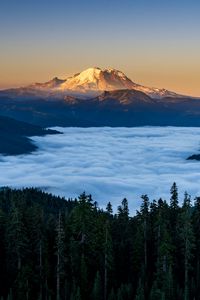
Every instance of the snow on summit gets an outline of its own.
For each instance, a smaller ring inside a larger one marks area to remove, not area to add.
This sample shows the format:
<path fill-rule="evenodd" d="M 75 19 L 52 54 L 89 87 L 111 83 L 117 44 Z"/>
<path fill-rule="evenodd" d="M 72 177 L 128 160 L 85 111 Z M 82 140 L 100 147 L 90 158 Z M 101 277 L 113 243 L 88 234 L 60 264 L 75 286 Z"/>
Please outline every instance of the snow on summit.
<path fill-rule="evenodd" d="M 59 89 L 63 91 L 68 90 L 86 93 L 92 91 L 109 91 L 123 89 L 132 89 L 137 90 L 143 92 L 149 96 L 153 98 L 172 97 L 179 96 L 175 93 L 171 92 L 164 89 L 152 88 L 143 86 L 135 83 L 130 79 L 121 71 L 114 69 L 115 68 L 102 69 L 98 67 L 92 67 L 94 68 L 89 68 L 69 78 L 59 86 Z"/>
<path fill-rule="evenodd" d="M 126 77 L 124 73 L 121 72 L 114 69 L 106 69 L 102 70 L 97 67 L 93 67 L 95 68 L 89 68 L 82 72 L 66 80 L 60 87 L 62 89 L 74 90 L 79 91 L 83 91 L 94 90 L 98 91 L 121 89 L 132 89 L 134 84 L 131 80 Z"/>

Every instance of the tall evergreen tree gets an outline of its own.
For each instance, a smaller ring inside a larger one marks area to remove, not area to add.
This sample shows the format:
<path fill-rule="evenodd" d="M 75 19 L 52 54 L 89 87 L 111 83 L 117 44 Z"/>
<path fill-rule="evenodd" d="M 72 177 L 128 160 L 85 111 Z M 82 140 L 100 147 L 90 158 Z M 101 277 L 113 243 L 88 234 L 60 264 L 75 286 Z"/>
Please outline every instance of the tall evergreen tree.
<path fill-rule="evenodd" d="M 113 288 L 112 288 L 108 296 L 108 300 L 116 300 L 116 296 Z"/>
<path fill-rule="evenodd" d="M 109 215 L 112 215 L 113 213 L 112 205 L 109 201 L 106 207 L 106 210 Z"/>
<path fill-rule="evenodd" d="M 180 217 L 180 235 L 182 242 L 183 246 L 184 264 L 184 300 L 189 300 L 189 270 L 191 266 L 191 262 L 193 247 L 194 249 L 194 237 L 193 230 L 191 222 L 191 200 L 187 193 L 185 193 L 184 203 Z"/>
<path fill-rule="evenodd" d="M 16 257 L 17 261 L 17 270 L 20 271 L 22 266 L 22 260 L 25 254 L 27 247 L 27 241 L 26 230 L 23 221 L 23 216 L 22 209 L 14 204 L 12 208 L 11 216 L 9 220 L 8 230 L 7 234 L 8 238 L 8 244 L 10 255 L 14 254 L 13 258 Z"/>
<path fill-rule="evenodd" d="M 80 286 L 81 298 L 84 300 L 86 300 L 88 297 L 88 272 L 86 263 L 85 258 L 83 253 L 81 258 L 80 273 Z"/>
<path fill-rule="evenodd" d="M 58 300 L 62 299 L 61 296 L 61 276 L 63 275 L 64 263 L 64 243 L 65 237 L 64 228 L 63 226 L 61 212 L 59 212 L 59 214 L 56 229 L 57 234 L 56 239 L 56 254 L 57 258 L 56 277 L 56 300 Z"/>
<path fill-rule="evenodd" d="M 118 216 L 121 218 L 123 218 L 127 220 L 129 216 L 129 214 L 128 201 L 125 197 L 122 201 L 120 206 L 118 206 Z"/>
<path fill-rule="evenodd" d="M 104 253 L 104 300 L 108 299 L 107 298 L 108 279 L 108 274 L 112 267 L 113 260 L 112 253 L 112 239 L 110 234 L 110 230 L 109 221 L 107 220 L 105 224 L 105 236 Z"/>
<path fill-rule="evenodd" d="M 195 241 L 196 241 L 195 245 L 195 249 L 193 261 L 195 262 L 194 271 L 195 269 L 195 294 L 196 300 L 200 294 L 200 229 L 199 231 L 200 225 L 200 197 L 196 197 L 195 199 L 195 203 L 193 212 L 192 219 L 193 224 Z"/>
<path fill-rule="evenodd" d="M 145 296 L 144 287 L 143 282 L 142 284 L 141 280 L 140 278 L 136 292 L 135 300 L 145 300 Z"/>
<path fill-rule="evenodd" d="M 143 203 L 142 203 L 140 212 L 142 217 L 143 223 L 143 229 L 144 247 L 144 263 L 145 271 L 147 268 L 147 245 L 148 227 L 149 209 L 149 199 L 147 195 L 142 195 L 142 197 Z"/>
<path fill-rule="evenodd" d="M 102 284 L 101 280 L 100 273 L 97 271 L 93 286 L 92 293 L 92 299 L 97 300 L 101 300 L 103 299 L 102 295 L 103 297 L 102 292 Z"/>
<path fill-rule="evenodd" d="M 173 183 L 172 187 L 171 188 L 170 209 L 170 221 L 169 225 L 170 229 L 170 233 L 172 242 L 172 252 L 173 250 L 172 259 L 173 271 L 174 277 L 179 280 L 175 283 L 180 285 L 181 281 L 178 278 L 179 271 L 181 262 L 180 251 L 180 244 L 179 225 L 179 219 L 180 211 L 178 195 L 178 189 L 176 183 Z"/>
<path fill-rule="evenodd" d="M 171 188 L 170 193 L 171 191 L 170 205 L 171 209 L 176 210 L 178 207 L 178 189 L 176 183 L 174 182 Z"/>

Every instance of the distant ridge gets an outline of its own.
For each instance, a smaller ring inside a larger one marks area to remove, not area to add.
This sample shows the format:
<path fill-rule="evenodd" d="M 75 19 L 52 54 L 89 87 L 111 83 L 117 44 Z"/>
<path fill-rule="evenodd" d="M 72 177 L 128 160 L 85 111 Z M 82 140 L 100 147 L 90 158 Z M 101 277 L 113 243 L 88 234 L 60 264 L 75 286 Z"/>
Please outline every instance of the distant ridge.
<path fill-rule="evenodd" d="M 55 130 L 47 129 L 24 122 L 19 121 L 12 118 L 7 117 L 3 116 L 0 116 L 0 154 L 7 155 L 15 155 L 31 153 L 37 149 L 36 145 L 32 143 L 31 139 L 29 139 L 29 137 L 34 136 L 43 136 L 47 134 L 56 134 L 61 133 Z"/>
<path fill-rule="evenodd" d="M 167 90 L 145 87 L 134 82 L 130 79 L 122 72 L 113 68 L 105 69 L 101 69 L 95 66 L 66 79 L 60 79 L 55 77 L 51 80 L 44 83 L 36 83 L 22 88 L 0 91 L 0 115 L 8 116 L 26 122 L 46 127 L 59 126 L 83 127 L 110 126 L 112 127 L 121 126 L 129 127 L 134 126 L 200 126 L 200 98 L 195 98 L 187 96 L 182 96 Z"/>

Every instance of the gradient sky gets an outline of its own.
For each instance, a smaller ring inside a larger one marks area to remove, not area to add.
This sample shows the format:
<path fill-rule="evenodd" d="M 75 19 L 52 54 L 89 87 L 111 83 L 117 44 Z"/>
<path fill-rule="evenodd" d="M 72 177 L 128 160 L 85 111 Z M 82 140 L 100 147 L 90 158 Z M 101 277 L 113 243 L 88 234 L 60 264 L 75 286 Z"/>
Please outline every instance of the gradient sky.
<path fill-rule="evenodd" d="M 149 86 L 162 87 L 182 93 L 200 96 L 200 1 L 170 0 L 166 1 L 146 0 L 103 0 L 99 1 L 81 0 L 71 1 L 65 0 L 0 0 L 0 88 L 23 85 L 38 81 L 46 81 L 55 76 L 65 78 L 92 66 L 107 67 L 113 67 L 126 73 L 134 81 Z"/>

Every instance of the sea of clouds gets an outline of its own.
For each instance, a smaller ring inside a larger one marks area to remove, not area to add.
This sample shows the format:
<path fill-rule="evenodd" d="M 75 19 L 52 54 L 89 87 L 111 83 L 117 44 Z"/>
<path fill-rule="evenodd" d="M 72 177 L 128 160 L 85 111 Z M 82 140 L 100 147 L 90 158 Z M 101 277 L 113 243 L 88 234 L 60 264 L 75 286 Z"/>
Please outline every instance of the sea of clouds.
<path fill-rule="evenodd" d="M 128 198 L 130 211 L 134 213 L 141 203 L 140 195 L 147 193 L 151 200 L 161 197 L 168 200 L 170 196 L 169 192 L 171 185 L 175 180 L 179 188 L 180 200 L 182 200 L 185 190 L 193 197 L 200 195 L 200 162 L 185 160 L 188 156 L 198 152 L 200 148 L 200 128 L 156 127 L 114 128 L 102 127 L 104 128 L 56 128 L 64 133 L 60 135 L 50 135 L 43 137 L 33 137 L 34 143 L 40 148 L 37 152 L 28 155 L 12 156 L 0 156 L 0 186 L 23 187 L 38 187 L 61 196 L 76 197 L 84 191 L 91 194 L 101 207 L 105 207 L 109 200 L 115 209 L 124 197 Z"/>

